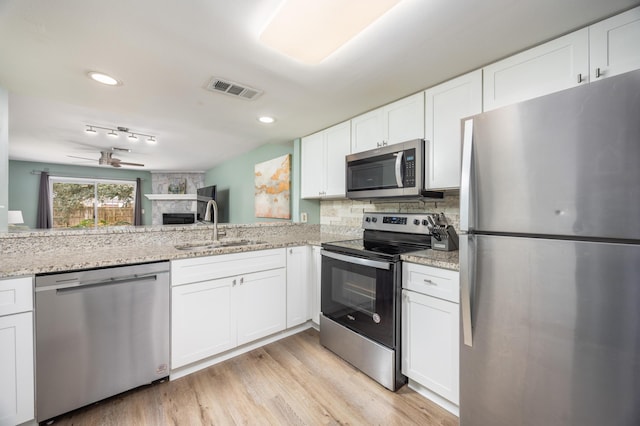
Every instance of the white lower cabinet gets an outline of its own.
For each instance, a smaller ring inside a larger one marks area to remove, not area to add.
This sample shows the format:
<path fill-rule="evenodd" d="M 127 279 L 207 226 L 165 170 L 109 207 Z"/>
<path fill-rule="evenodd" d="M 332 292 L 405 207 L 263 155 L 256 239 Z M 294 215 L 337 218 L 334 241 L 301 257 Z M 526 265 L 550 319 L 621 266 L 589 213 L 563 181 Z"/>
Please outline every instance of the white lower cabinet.
<path fill-rule="evenodd" d="M 402 373 L 412 381 L 427 389 L 431 394 L 425 395 L 451 411 L 451 404 L 455 407 L 459 404 L 459 276 L 458 272 L 403 262 L 402 337 Z M 433 394 L 445 399 L 449 404 L 443 404 L 439 398 L 433 398 Z"/>
<path fill-rule="evenodd" d="M 286 259 L 285 248 L 172 261 L 171 368 L 176 369 L 234 348 L 238 346 L 286 329 Z"/>
<path fill-rule="evenodd" d="M 241 345 L 286 329 L 286 268 L 279 268 L 271 270 L 244 275 L 238 278 L 238 284 L 236 288 L 237 300 L 236 306 L 237 314 L 237 344 Z"/>
<path fill-rule="evenodd" d="M 236 319 L 234 305 L 233 282 L 235 278 L 223 278 L 191 284 L 172 287 L 172 332 L 171 337 L 172 343 L 171 362 L 172 368 L 177 368 L 227 350 L 236 346 Z"/>
<path fill-rule="evenodd" d="M 288 328 L 301 324 L 311 319 L 310 282 L 309 254 L 310 250 L 309 246 L 300 246 L 287 249 L 287 277 L 286 324 Z"/>
<path fill-rule="evenodd" d="M 12 279 L 0 280 L 0 425 L 13 425 L 23 423 L 34 419 L 34 383 L 33 306 L 33 290 L 32 277 L 23 277 Z"/>

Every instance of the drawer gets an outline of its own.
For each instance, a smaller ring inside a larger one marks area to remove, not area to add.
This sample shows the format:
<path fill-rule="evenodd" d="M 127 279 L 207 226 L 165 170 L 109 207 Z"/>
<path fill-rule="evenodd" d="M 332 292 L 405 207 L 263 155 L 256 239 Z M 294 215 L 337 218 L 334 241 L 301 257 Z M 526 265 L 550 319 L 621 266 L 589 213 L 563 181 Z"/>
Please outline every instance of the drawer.
<path fill-rule="evenodd" d="M 33 311 L 33 277 L 29 276 L 27 277 L 13 278 L 0 280 L 0 316 L 29 311 Z"/>
<path fill-rule="evenodd" d="M 201 257 L 171 261 L 171 282 L 173 286 L 202 281 L 221 278 L 279 268 L 286 267 L 286 252 L 284 248 L 266 250 Z"/>
<path fill-rule="evenodd" d="M 459 303 L 460 294 L 459 281 L 459 272 L 450 270 L 405 262 L 403 262 L 403 288 L 409 290 L 457 303 Z"/>

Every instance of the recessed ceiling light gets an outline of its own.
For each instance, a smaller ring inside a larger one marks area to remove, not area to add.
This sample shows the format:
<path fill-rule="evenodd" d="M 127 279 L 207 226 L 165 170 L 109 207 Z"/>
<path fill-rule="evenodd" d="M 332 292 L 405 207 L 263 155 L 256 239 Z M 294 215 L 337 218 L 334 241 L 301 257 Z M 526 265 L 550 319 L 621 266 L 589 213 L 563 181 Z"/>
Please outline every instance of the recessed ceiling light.
<path fill-rule="evenodd" d="M 120 85 L 121 83 L 116 79 L 106 74 L 98 72 L 93 71 L 89 71 L 91 72 L 88 72 L 88 76 L 95 81 L 99 82 L 106 85 L 112 85 L 110 86 Z"/>
<path fill-rule="evenodd" d="M 267 116 L 261 116 L 263 117 L 259 117 L 258 119 L 261 123 L 270 124 L 276 121 L 275 120 L 273 117 Z"/>
<path fill-rule="evenodd" d="M 348 1 L 340 0 L 325 0 L 319 1 L 297 0 L 285 0 L 258 38 L 262 43 L 284 54 L 304 63 L 311 64 L 317 64 L 345 44 L 401 1 L 402 0 L 352 0 Z"/>

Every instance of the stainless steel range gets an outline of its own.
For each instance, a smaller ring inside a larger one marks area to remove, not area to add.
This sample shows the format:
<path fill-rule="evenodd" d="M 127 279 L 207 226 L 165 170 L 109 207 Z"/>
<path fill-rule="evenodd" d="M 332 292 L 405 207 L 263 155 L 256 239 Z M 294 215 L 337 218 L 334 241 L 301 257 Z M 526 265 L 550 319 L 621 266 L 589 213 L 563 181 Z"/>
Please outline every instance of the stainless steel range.
<path fill-rule="evenodd" d="M 400 256 L 404 253 L 431 248 L 431 237 L 439 214 L 364 213 L 363 222 L 364 234 L 362 239 L 322 244 L 320 343 L 390 390 L 395 391 L 407 381 L 400 371 L 401 265 Z"/>

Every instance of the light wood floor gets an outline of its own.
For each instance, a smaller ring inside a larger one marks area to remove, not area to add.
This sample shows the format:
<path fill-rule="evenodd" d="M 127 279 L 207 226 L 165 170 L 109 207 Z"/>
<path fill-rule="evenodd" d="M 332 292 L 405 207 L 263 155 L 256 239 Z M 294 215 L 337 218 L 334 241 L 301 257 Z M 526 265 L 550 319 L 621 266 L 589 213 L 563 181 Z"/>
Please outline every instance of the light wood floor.
<path fill-rule="evenodd" d="M 318 331 L 310 329 L 177 380 L 137 389 L 56 419 L 55 425 L 307 425 L 458 425 L 458 419 L 405 386 L 396 393 L 387 390 L 320 345 Z"/>

